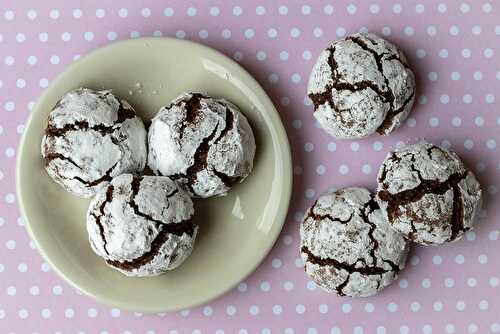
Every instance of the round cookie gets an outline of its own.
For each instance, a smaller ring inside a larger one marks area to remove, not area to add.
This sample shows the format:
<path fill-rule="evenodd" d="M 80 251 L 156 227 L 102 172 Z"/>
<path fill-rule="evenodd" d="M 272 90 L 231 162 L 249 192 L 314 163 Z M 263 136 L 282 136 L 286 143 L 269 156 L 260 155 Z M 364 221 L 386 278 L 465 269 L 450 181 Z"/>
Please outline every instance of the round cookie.
<path fill-rule="evenodd" d="M 471 229 L 476 213 L 480 207 L 482 191 L 478 182 L 472 172 L 467 169 L 456 154 L 445 149 L 429 143 L 421 142 L 395 151 L 388 154 L 379 172 L 378 179 L 377 199 L 381 207 L 386 211 L 388 219 L 394 228 L 410 240 L 423 245 L 440 244 L 445 242 L 458 240 L 463 236 L 464 232 Z"/>
<path fill-rule="evenodd" d="M 155 174 L 168 176 L 174 179 L 193 196 L 203 198 L 225 195 L 232 185 L 238 182 L 242 182 L 252 170 L 255 151 L 255 140 L 250 125 L 245 117 L 236 106 L 226 100 L 213 98 L 197 93 L 184 93 L 175 99 L 169 106 L 162 108 L 152 121 L 149 131 L 148 138 L 149 148 L 148 165 Z"/>
<path fill-rule="evenodd" d="M 133 173 L 142 171 L 145 166 L 147 157 L 146 140 L 146 131 L 142 120 L 136 116 L 134 109 L 125 101 L 117 99 L 110 91 L 96 91 L 85 88 L 80 88 L 69 92 L 59 101 L 49 115 L 47 128 L 41 144 L 41 150 L 45 163 L 45 169 L 54 180 L 68 191 L 76 195 L 84 197 L 91 197 L 102 187 L 106 185 L 114 176 L 124 173 Z"/>
<path fill-rule="evenodd" d="M 111 181 L 107 187 L 99 191 L 91 202 L 87 214 L 87 229 L 91 246 L 95 253 L 104 258 L 108 265 L 128 276 L 155 276 L 177 267 L 191 254 L 195 240 L 198 228 L 191 220 L 194 212 L 192 201 L 188 194 L 177 186 L 175 182 L 166 177 L 150 176 L 134 176 L 130 174 L 122 174 Z"/>
<path fill-rule="evenodd" d="M 321 53 L 310 75 L 308 86 L 308 95 L 312 101 L 315 109 L 314 116 L 323 128 L 331 135 L 339 139 L 349 139 L 365 137 L 375 132 L 387 135 L 399 126 L 407 117 L 413 105 L 416 87 L 414 74 L 409 67 L 405 56 L 400 49 L 393 44 L 373 34 L 367 33 L 358 33 L 333 43 Z"/>
<path fill-rule="evenodd" d="M 322 195 L 308 211 L 300 228 L 301 244 L 301 255 L 304 262 L 306 272 L 316 284 L 328 292 L 337 294 L 341 296 L 364 297 L 373 295 L 393 282 L 404 267 L 409 249 L 409 242 L 391 228 L 370 192 L 363 188 L 348 188 Z"/>

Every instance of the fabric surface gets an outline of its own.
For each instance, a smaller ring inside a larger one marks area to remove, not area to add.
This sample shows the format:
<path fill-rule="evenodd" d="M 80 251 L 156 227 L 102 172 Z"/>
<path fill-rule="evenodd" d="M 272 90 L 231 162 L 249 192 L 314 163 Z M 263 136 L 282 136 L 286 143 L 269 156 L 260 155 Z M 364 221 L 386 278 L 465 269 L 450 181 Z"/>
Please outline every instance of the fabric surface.
<path fill-rule="evenodd" d="M 500 3 L 480 1 L 366 1 L 356 0 L 328 2 L 200 1 L 34 1 L 2 0 L 0 8 L 0 333 L 15 333 L 270 333 L 479 333 L 500 332 L 499 264 L 498 255 L 499 218 L 498 193 L 500 112 L 498 106 L 500 83 L 499 45 L 500 37 Z M 18 143 L 31 107 L 44 88 L 75 59 L 91 50 L 122 39 L 162 35 L 193 40 L 215 48 L 239 61 L 263 86 L 278 108 L 293 147 L 294 195 L 284 229 L 274 248 L 255 273 L 229 293 L 207 305 L 173 314 L 143 315 L 107 307 L 79 294 L 52 271 L 31 244 L 18 209 L 15 191 L 15 162 Z M 333 187 L 362 186 L 375 189 L 378 167 L 389 150 L 405 142 L 414 142 L 421 137 L 456 150 L 477 175 L 485 191 L 485 207 L 475 229 L 458 242 L 440 247 L 414 247 L 407 267 L 397 282 L 377 296 L 364 299 L 339 298 L 322 292 L 305 275 L 299 255 L 298 225 L 306 208 L 322 193 Z M 360 29 L 377 33 L 398 44 L 406 53 L 417 77 L 418 91 L 415 108 L 403 127 L 388 137 L 374 135 L 363 140 L 337 141 L 315 126 L 310 102 L 305 97 L 307 79 L 316 57 L 329 42 Z"/>

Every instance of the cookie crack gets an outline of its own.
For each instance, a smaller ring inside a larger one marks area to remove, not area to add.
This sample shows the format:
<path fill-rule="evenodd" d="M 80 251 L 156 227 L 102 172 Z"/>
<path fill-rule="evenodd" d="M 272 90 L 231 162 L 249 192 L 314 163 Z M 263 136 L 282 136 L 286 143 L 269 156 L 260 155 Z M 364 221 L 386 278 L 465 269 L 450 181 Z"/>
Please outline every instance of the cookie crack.
<path fill-rule="evenodd" d="M 375 264 L 377 263 L 377 258 L 375 252 L 379 248 L 379 244 L 378 240 L 374 236 L 374 232 L 377 226 L 372 222 L 370 221 L 369 216 L 370 214 L 379 208 L 379 206 L 372 195 L 370 195 L 370 199 L 363 207 L 360 211 L 360 215 L 364 222 L 370 226 L 368 233 L 368 236 L 373 245 L 370 250 L 370 256 L 372 259 L 372 263 Z"/>
<path fill-rule="evenodd" d="M 419 174 L 420 181 L 419 185 L 411 189 L 405 190 L 395 194 L 391 194 L 387 189 L 382 190 L 378 192 L 378 197 L 388 205 L 387 213 L 390 221 L 394 221 L 398 213 L 401 206 L 416 202 L 421 199 L 424 195 L 429 194 L 443 195 L 448 191 L 456 187 L 456 191 L 459 192 L 458 183 L 464 179 L 467 175 L 467 172 L 451 174 L 447 180 L 442 182 L 437 180 L 432 180 L 422 179 Z M 463 225 L 463 218 L 460 214 L 455 214 L 461 221 L 453 224 L 458 225 Z M 462 198 L 457 198 L 454 189 L 454 203 Z M 460 205 L 457 204 L 454 208 L 454 212 L 459 209 Z"/>
<path fill-rule="evenodd" d="M 226 106 L 225 113 L 225 126 L 220 133 L 217 139 L 215 140 L 214 144 L 217 144 L 220 140 L 224 138 L 226 134 L 234 128 L 234 116 L 232 112 Z"/>
<path fill-rule="evenodd" d="M 328 219 L 333 222 L 337 222 L 342 224 L 346 224 L 351 221 L 351 220 L 353 216 L 353 212 L 348 219 L 344 220 L 334 217 L 329 214 L 318 214 L 314 213 L 314 209 L 316 206 L 318 201 L 317 200 L 309 210 L 304 220 L 306 220 L 310 218 L 314 220 L 315 221 L 319 221 L 323 220 Z"/>
<path fill-rule="evenodd" d="M 341 262 L 331 258 L 322 258 L 313 254 L 306 246 L 302 246 L 301 252 L 307 254 L 307 262 L 308 262 L 322 266 L 331 266 L 338 270 L 341 269 L 346 271 L 350 274 L 357 273 L 368 276 L 373 275 L 381 275 L 391 271 L 380 267 L 374 266 L 360 267 L 356 267 L 355 264 L 350 264 L 345 262 Z"/>
<path fill-rule="evenodd" d="M 103 182 L 108 182 L 112 180 L 112 178 L 111 174 L 114 169 L 118 164 L 118 162 L 117 161 L 114 165 L 107 170 L 106 171 L 104 175 L 97 179 L 92 181 L 87 181 L 78 176 L 74 176 L 73 179 L 78 181 L 83 184 L 87 187 L 93 187 Z"/>
<path fill-rule="evenodd" d="M 217 171 L 215 168 L 212 171 L 221 181 L 225 186 L 229 188 L 236 183 L 241 179 L 239 176 L 230 176 L 222 172 Z"/>
<path fill-rule="evenodd" d="M 179 235 L 186 233 L 192 237 L 194 233 L 194 226 L 190 219 L 179 223 L 171 224 L 162 224 L 160 231 L 152 241 L 150 250 L 139 257 L 132 260 L 125 261 L 111 260 L 106 260 L 107 263 L 112 266 L 124 270 L 129 271 L 140 268 L 153 260 L 159 253 L 161 248 L 168 240 L 172 234 Z"/>
<path fill-rule="evenodd" d="M 185 129 L 188 125 L 194 124 L 198 117 L 201 106 L 201 99 L 205 97 L 198 93 L 193 93 L 190 98 L 186 101 L 182 100 L 176 104 L 179 106 L 183 103 L 186 110 L 186 116 L 179 129 L 179 142 L 181 142 L 184 135 Z"/>
<path fill-rule="evenodd" d="M 385 133 L 393 123 L 394 118 L 399 114 L 403 112 L 409 103 L 411 102 L 415 95 L 415 91 L 412 91 L 411 95 L 404 101 L 402 106 L 399 108 L 395 110 L 393 108 L 389 109 L 389 110 L 386 116 L 381 125 L 377 128 L 377 132 L 380 134 L 385 134 Z"/>
<path fill-rule="evenodd" d="M 192 165 L 188 168 L 184 174 L 175 174 L 170 176 L 173 180 L 184 179 L 187 181 L 187 185 L 192 193 L 195 193 L 192 187 L 197 178 L 198 173 L 206 168 L 208 164 L 208 155 L 210 147 L 210 141 L 212 141 L 215 136 L 218 129 L 219 123 L 217 123 L 213 130 L 211 134 L 203 139 L 196 151 L 193 158 L 194 161 Z"/>
<path fill-rule="evenodd" d="M 78 168 L 78 169 L 82 170 L 82 169 L 72 158 L 64 156 L 63 154 L 54 152 L 50 152 L 45 155 L 45 164 L 47 165 L 52 161 L 57 159 L 59 160 L 63 160 L 67 161 L 71 164 Z"/>
<path fill-rule="evenodd" d="M 349 282 L 350 278 L 350 274 L 348 274 L 345 280 L 335 288 L 339 296 L 346 296 L 346 294 L 342 291 Z"/>
<path fill-rule="evenodd" d="M 96 224 L 97 225 L 99 230 L 100 236 L 103 242 L 103 248 L 105 252 L 105 253 L 109 255 L 109 253 L 107 249 L 107 242 L 104 231 L 104 227 L 101 221 L 101 217 L 105 216 L 105 211 L 104 211 L 107 204 L 111 202 L 113 198 L 113 193 L 114 189 L 113 185 L 111 185 L 107 188 L 106 192 L 106 196 L 105 199 L 101 204 L 99 208 L 99 213 L 101 214 L 97 215 L 93 214 Z"/>

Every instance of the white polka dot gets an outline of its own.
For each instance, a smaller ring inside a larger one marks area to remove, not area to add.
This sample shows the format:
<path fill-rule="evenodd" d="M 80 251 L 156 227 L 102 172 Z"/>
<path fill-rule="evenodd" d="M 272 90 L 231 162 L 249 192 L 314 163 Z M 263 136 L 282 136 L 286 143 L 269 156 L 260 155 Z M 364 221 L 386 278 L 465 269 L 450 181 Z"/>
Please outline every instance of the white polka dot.
<path fill-rule="evenodd" d="M 243 59 L 243 55 L 242 52 L 238 51 L 236 51 L 233 56 L 235 60 L 240 61 Z M 278 78 L 276 74 L 271 74 L 269 77 L 269 81 L 272 83 L 276 83 L 278 80 Z M 273 80 L 274 78 L 276 79 L 275 81 Z"/>
<path fill-rule="evenodd" d="M 439 119 L 437 117 L 433 117 L 429 119 L 429 123 L 431 127 L 435 127 L 439 126 Z"/>
<path fill-rule="evenodd" d="M 174 15 L 174 11 L 173 8 L 169 7 L 165 8 L 163 12 L 164 16 L 169 17 L 173 16 Z"/>
<path fill-rule="evenodd" d="M 479 302 L 479 306 L 480 310 L 487 310 L 489 306 L 489 304 L 487 300 L 482 300 Z"/>
<path fill-rule="evenodd" d="M 486 58 L 490 58 L 494 55 L 494 51 L 490 48 L 486 48 L 483 52 L 483 54 Z"/>
<path fill-rule="evenodd" d="M 231 37 L 232 33 L 231 32 L 229 29 L 224 29 L 221 34 L 222 34 L 222 37 L 226 39 L 232 38 Z"/>
<path fill-rule="evenodd" d="M 476 25 L 477 26 L 473 26 L 471 30 L 472 32 L 472 34 L 477 35 L 481 34 L 482 30 L 480 26 Z"/>
<path fill-rule="evenodd" d="M 424 5 L 420 3 L 416 5 L 415 8 L 415 12 L 419 14 L 423 13 L 425 9 Z"/>
<path fill-rule="evenodd" d="M 324 175 L 326 171 L 326 167 L 323 165 L 318 165 L 316 169 L 317 174 L 320 175 Z"/>
<path fill-rule="evenodd" d="M 215 6 L 213 7 L 211 7 L 209 13 L 210 11 L 210 15 L 215 17 L 220 15 L 220 11 L 219 7 Z"/>
<path fill-rule="evenodd" d="M 123 8 L 119 9 L 118 13 L 119 17 L 124 18 L 128 16 L 128 10 L 126 8 Z"/>
<path fill-rule="evenodd" d="M 7 111 L 14 111 L 15 109 L 15 103 L 12 101 L 7 101 L 4 105 L 4 109 Z"/>
<path fill-rule="evenodd" d="M 98 311 L 96 309 L 92 308 L 91 308 L 89 309 L 88 310 L 87 315 L 92 318 L 94 318 L 98 315 Z"/>
<path fill-rule="evenodd" d="M 10 10 L 6 11 L 5 10 L 4 17 L 5 19 L 9 21 L 13 20 L 15 16 L 14 12 Z"/>
<path fill-rule="evenodd" d="M 421 308 L 421 307 L 420 303 L 416 302 L 412 302 L 410 305 L 410 309 L 414 312 L 418 312 Z"/>
<path fill-rule="evenodd" d="M 422 287 L 427 289 L 428 288 L 432 287 L 431 286 L 431 282 L 430 279 L 426 278 L 422 280 Z"/>
<path fill-rule="evenodd" d="M 38 286 L 31 286 L 29 291 L 31 295 L 39 295 L 40 291 Z"/>
<path fill-rule="evenodd" d="M 34 10 L 29 10 L 27 13 L 27 17 L 31 20 L 32 20 L 36 19 L 37 15 L 37 12 Z"/>
<path fill-rule="evenodd" d="M 459 34 L 460 30 L 458 26 L 454 25 L 450 27 L 449 31 L 451 35 L 455 36 Z"/>
<path fill-rule="evenodd" d="M 328 305 L 324 304 L 320 304 L 318 308 L 318 309 L 321 314 L 325 314 L 327 313 L 329 308 L 328 309 Z"/>
<path fill-rule="evenodd" d="M 301 7 L 301 11 L 303 15 L 309 15 L 311 12 L 311 7 L 308 5 L 304 5 Z"/>
<path fill-rule="evenodd" d="M 463 301 L 458 301 L 456 304 L 456 308 L 458 311 L 462 311 L 465 310 L 466 306 L 465 302 Z"/>
<path fill-rule="evenodd" d="M 467 150 L 471 150 L 473 148 L 474 144 L 474 142 L 472 140 L 468 139 L 464 141 L 464 146 Z"/>
<path fill-rule="evenodd" d="M 62 287 L 58 285 L 57 285 L 52 288 L 52 291 L 55 296 L 56 295 L 61 295 L 63 291 Z"/>
<path fill-rule="evenodd" d="M 357 7 L 353 4 L 349 4 L 346 8 L 347 12 L 351 15 L 354 15 L 356 13 L 357 9 Z"/>
<path fill-rule="evenodd" d="M 389 312 L 393 313 L 397 311 L 398 307 L 396 303 L 392 302 L 388 304 L 387 308 Z"/>
<path fill-rule="evenodd" d="M 46 319 L 51 317 L 51 312 L 50 310 L 45 308 L 46 309 L 42 309 L 41 313 L 42 317 Z"/>
<path fill-rule="evenodd" d="M 323 34 L 323 30 L 321 28 L 317 27 L 315 29 L 314 27 L 313 34 L 314 36 L 318 38 L 322 36 Z"/>
<path fill-rule="evenodd" d="M 53 64 L 55 65 L 60 63 L 60 59 L 59 56 L 55 55 L 53 55 L 50 57 L 50 61 L 52 65 Z"/>
<path fill-rule="evenodd" d="M 433 303 L 433 307 L 434 311 L 440 312 L 443 308 L 443 303 L 439 301 L 437 301 Z"/>
<path fill-rule="evenodd" d="M 16 294 L 16 288 L 13 286 L 9 286 L 6 290 L 7 295 L 11 296 L 15 296 Z"/>
<path fill-rule="evenodd" d="M 425 334 L 431 334 L 432 332 L 432 326 L 427 324 L 422 327 L 422 332 Z"/>
<path fill-rule="evenodd" d="M 280 101 L 283 106 L 288 106 L 290 103 L 290 99 L 287 97 L 282 97 Z"/>
<path fill-rule="evenodd" d="M 487 94 L 485 97 L 485 99 L 486 103 L 490 104 L 495 102 L 495 96 L 492 94 Z"/>
<path fill-rule="evenodd" d="M 461 264 L 465 263 L 465 259 L 463 255 L 460 254 L 455 257 L 455 261 L 457 264 Z"/>
<path fill-rule="evenodd" d="M 244 33 L 245 37 L 245 38 L 250 39 L 254 37 L 255 35 L 255 31 L 253 29 L 249 28 L 247 29 L 246 29 Z"/>
<path fill-rule="evenodd" d="M 375 308 L 374 304 L 370 303 L 366 303 L 368 304 L 365 304 L 364 310 L 368 313 L 370 313 L 374 312 Z"/>
<path fill-rule="evenodd" d="M 373 14 L 378 14 L 380 11 L 380 6 L 377 4 L 372 4 L 371 6 L 370 4 L 369 11 Z"/>
<path fill-rule="evenodd" d="M 23 273 L 26 272 L 27 272 L 28 268 L 27 264 L 25 263 L 20 263 L 18 266 L 18 271 Z"/>
<path fill-rule="evenodd" d="M 478 262 L 481 264 L 486 264 L 488 262 L 488 258 L 487 255 L 483 254 L 482 254 L 478 256 Z"/>
<path fill-rule="evenodd" d="M 251 315 L 257 315 L 259 312 L 259 307 L 255 305 L 254 305 L 250 307 L 249 311 Z"/>
<path fill-rule="evenodd" d="M 233 9 L 233 11 L 232 11 L 234 16 L 239 16 L 241 15 L 243 11 L 241 7 L 237 6 L 236 5 Z"/>
<path fill-rule="evenodd" d="M 409 36 L 413 36 L 415 32 L 414 28 L 408 26 L 404 28 L 404 31 L 405 35 Z"/>
<path fill-rule="evenodd" d="M 288 7 L 283 5 L 279 7 L 278 10 L 281 15 L 287 15 L 288 11 Z"/>
<path fill-rule="evenodd" d="M 362 167 L 362 172 L 365 174 L 371 174 L 372 170 L 372 169 L 371 165 L 367 164 L 364 164 Z"/>
<path fill-rule="evenodd" d="M 410 260 L 411 265 L 415 266 L 419 264 L 420 260 L 420 259 L 417 255 L 413 255 Z"/>
<path fill-rule="evenodd" d="M 300 83 L 301 79 L 301 77 L 298 73 L 294 73 L 291 77 L 291 81 L 296 84 L 299 83 Z"/>
<path fill-rule="evenodd" d="M 334 11 L 334 7 L 331 5 L 325 5 L 323 8 L 323 12 L 327 15 L 332 15 Z"/>
<path fill-rule="evenodd" d="M 383 143 L 379 141 L 375 141 L 372 146 L 374 147 L 372 148 L 376 151 L 378 151 L 382 150 L 383 146 Z"/>
<path fill-rule="evenodd" d="M 440 96 L 440 102 L 443 104 L 448 104 L 450 100 L 450 97 L 448 95 L 444 94 Z"/>
<path fill-rule="evenodd" d="M 483 126 L 485 122 L 483 117 L 479 116 L 477 116 L 474 120 L 474 121 L 476 125 L 476 126 L 481 127 Z"/>
<path fill-rule="evenodd" d="M 38 61 L 36 56 L 29 56 L 27 60 L 28 64 L 31 65 L 35 65 L 37 62 Z"/>
<path fill-rule="evenodd" d="M 431 25 L 431 26 L 428 27 L 427 30 L 428 35 L 433 36 L 435 36 L 437 32 L 437 28 L 436 27 Z"/>
<path fill-rule="evenodd" d="M 471 50 L 467 48 L 466 48 L 461 51 L 463 52 L 461 52 L 463 57 L 466 58 L 470 58 L 471 56 Z"/>
<path fill-rule="evenodd" d="M 477 280 L 474 278 L 468 278 L 467 281 L 467 285 L 470 287 L 475 287 L 477 284 Z"/>
<path fill-rule="evenodd" d="M 416 52 L 417 57 L 421 59 L 425 57 L 426 55 L 426 51 L 422 49 L 418 49 Z"/>
<path fill-rule="evenodd" d="M 15 249 L 16 245 L 16 242 L 13 240 L 8 240 L 5 245 L 7 249 L 11 250 Z"/>
<path fill-rule="evenodd" d="M 269 282 L 265 281 L 260 284 L 260 289 L 265 292 L 267 292 L 271 290 L 271 286 Z"/>
<path fill-rule="evenodd" d="M 146 18 L 151 16 L 151 10 L 148 8 L 143 8 L 141 11 L 141 15 Z"/>
<path fill-rule="evenodd" d="M 359 29 L 359 33 L 368 33 L 369 31 L 370 30 L 366 27 L 362 27 Z"/>
<path fill-rule="evenodd" d="M 278 31 L 274 28 L 270 28 L 267 32 L 268 37 L 272 38 L 276 38 L 278 34 Z"/>
<path fill-rule="evenodd" d="M 5 65 L 10 66 L 14 64 L 15 60 L 13 56 L 6 56 L 4 59 L 4 61 Z"/>
<path fill-rule="evenodd" d="M 236 314 L 237 310 L 235 306 L 231 305 L 228 305 L 226 309 L 226 313 L 230 316 L 234 316 Z"/>
<path fill-rule="evenodd" d="M 453 278 L 446 278 L 444 282 L 445 286 L 448 288 L 452 288 L 455 284 L 455 282 Z"/>
<path fill-rule="evenodd" d="M 384 27 L 383 27 L 381 31 L 384 36 L 390 36 L 392 32 L 391 28 L 386 26 Z M 417 57 L 419 53 L 418 54 L 418 49 L 417 52 Z"/>
<path fill-rule="evenodd" d="M 398 284 L 401 289 L 405 289 L 407 288 L 409 284 L 407 280 L 405 279 L 400 279 L 398 283 Z"/>
<path fill-rule="evenodd" d="M 438 74 L 435 72 L 430 72 L 428 75 L 429 80 L 434 81 L 436 81 L 438 78 Z"/>
<path fill-rule="evenodd" d="M 300 35 L 300 31 L 299 29 L 295 27 L 296 28 L 292 28 L 290 32 L 290 35 L 295 38 L 299 37 Z"/>
<path fill-rule="evenodd" d="M 474 241 L 476 238 L 476 233 L 473 231 L 467 231 L 465 234 L 467 240 L 470 241 Z"/>
<path fill-rule="evenodd" d="M 84 35 L 84 39 L 88 41 L 92 41 L 94 38 L 94 33 L 89 31 L 87 32 L 85 32 Z"/>
<path fill-rule="evenodd" d="M 208 38 L 209 34 L 207 30 L 203 29 L 204 30 L 200 30 L 198 34 L 201 39 L 205 39 Z"/>
<path fill-rule="evenodd" d="M 304 146 L 304 150 L 307 152 L 312 152 L 314 150 L 314 146 L 313 143 L 308 142 L 308 144 L 307 142 Z"/>
<path fill-rule="evenodd" d="M 489 280 L 489 282 L 490 286 L 495 287 L 497 287 L 499 285 L 499 281 L 498 277 L 491 277 Z"/>
<path fill-rule="evenodd" d="M 442 58 L 448 58 L 448 56 L 449 54 L 447 49 L 441 49 L 439 53 L 439 56 Z"/>
<path fill-rule="evenodd" d="M 82 10 L 80 9 L 74 9 L 72 13 L 73 17 L 79 19 L 77 18 L 81 18 L 83 14 Z"/>
<path fill-rule="evenodd" d="M 459 72 L 452 72 L 451 74 L 451 78 L 454 82 L 455 81 L 459 80 L 461 76 Z"/>
<path fill-rule="evenodd" d="M 468 13 L 470 10 L 470 5 L 466 3 L 462 3 L 460 6 L 460 11 L 463 13 Z"/>
<path fill-rule="evenodd" d="M 338 37 L 342 37 L 346 35 L 346 29 L 343 27 L 338 27 L 336 30 L 336 34 Z"/>
<path fill-rule="evenodd" d="M 19 310 L 18 314 L 21 319 L 25 319 L 29 316 L 29 312 L 25 309 L 20 309 L 22 310 Z"/>
<path fill-rule="evenodd" d="M 209 306 L 205 306 L 203 309 L 203 314 L 206 316 L 211 316 L 213 313 L 213 308 Z"/>
<path fill-rule="evenodd" d="M 289 291 L 293 290 L 294 286 L 292 282 L 288 281 L 283 284 L 283 288 L 287 291 Z"/>
<path fill-rule="evenodd" d="M 293 238 L 291 236 L 287 235 L 286 234 L 283 238 L 283 242 L 285 245 L 289 245 L 293 242 Z"/>
<path fill-rule="evenodd" d="M 109 32 L 107 34 L 107 39 L 111 41 L 116 40 L 117 36 L 117 33 L 113 31 Z"/>
<path fill-rule="evenodd" d="M 278 315 L 282 313 L 283 309 L 281 305 L 274 305 L 272 308 L 273 313 L 276 315 Z"/>
<path fill-rule="evenodd" d="M 455 326 L 452 324 L 447 324 L 445 327 L 446 332 L 449 333 L 455 333 Z"/>
<path fill-rule="evenodd" d="M 266 11 L 265 7 L 259 5 L 259 6 L 256 7 L 256 14 L 259 15 L 263 15 L 267 12 Z"/>
<path fill-rule="evenodd" d="M 49 14 L 50 18 L 54 19 L 58 19 L 60 17 L 60 13 L 59 10 L 55 9 L 54 9 L 49 12 Z"/>
<path fill-rule="evenodd" d="M 23 43 L 26 39 L 26 37 L 24 33 L 18 33 L 16 36 L 16 41 L 20 43 Z"/>
<path fill-rule="evenodd" d="M 339 166 L 339 172 L 343 175 L 348 174 L 349 172 L 349 167 L 347 165 L 343 164 Z"/>
<path fill-rule="evenodd" d="M 402 11 L 402 6 L 399 4 L 394 4 L 392 8 L 392 11 L 396 14 L 400 14 Z"/>
<path fill-rule="evenodd" d="M 343 313 L 350 313 L 352 311 L 352 307 L 351 304 L 345 303 L 343 304 L 342 304 L 341 308 Z"/>
<path fill-rule="evenodd" d="M 359 326 L 355 326 L 357 327 L 354 327 L 353 332 L 353 334 L 364 334 L 364 330 L 363 327 Z"/>
<path fill-rule="evenodd" d="M 239 284 L 237 288 L 240 292 L 246 292 L 247 290 L 247 284 L 243 282 Z"/>

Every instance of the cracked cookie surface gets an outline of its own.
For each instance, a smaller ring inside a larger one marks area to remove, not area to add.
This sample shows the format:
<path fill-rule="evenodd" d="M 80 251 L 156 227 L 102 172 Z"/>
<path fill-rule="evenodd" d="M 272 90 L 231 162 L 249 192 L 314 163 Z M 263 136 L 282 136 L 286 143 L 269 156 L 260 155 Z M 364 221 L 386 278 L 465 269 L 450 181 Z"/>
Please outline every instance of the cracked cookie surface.
<path fill-rule="evenodd" d="M 301 256 L 304 262 L 306 273 L 322 288 L 327 291 L 341 296 L 364 297 L 373 295 L 393 282 L 404 267 L 409 249 L 409 242 L 391 228 L 378 206 L 372 194 L 364 188 L 347 188 L 322 195 L 307 212 L 300 228 L 301 244 Z"/>
<path fill-rule="evenodd" d="M 472 229 L 475 216 L 480 207 L 482 192 L 479 183 L 472 172 L 465 167 L 461 160 L 455 153 L 430 143 L 423 142 L 411 145 L 388 154 L 379 172 L 378 179 L 377 200 L 386 213 L 388 219 L 392 226 L 410 240 L 424 245 L 439 244 L 460 239 L 466 231 Z"/>
<path fill-rule="evenodd" d="M 188 194 L 178 187 L 176 183 L 167 177 L 153 176 L 134 176 L 130 174 L 122 174 L 111 181 L 107 187 L 98 192 L 91 202 L 87 214 L 87 229 L 91 246 L 95 253 L 104 258 L 107 264 L 128 276 L 154 276 L 176 268 L 191 254 L 194 244 L 198 228 L 191 220 L 194 213 L 192 201 Z"/>
<path fill-rule="evenodd" d="M 314 115 L 324 130 L 335 137 L 341 139 L 349 139 L 365 137 L 375 132 L 387 135 L 399 126 L 407 117 L 413 105 L 416 87 L 414 74 L 409 68 L 406 58 L 400 49 L 393 44 L 373 34 L 366 34 L 358 33 L 333 43 L 319 55 L 318 59 L 310 75 L 308 86 L 308 94 L 314 105 Z"/>
<path fill-rule="evenodd" d="M 96 91 L 85 88 L 81 88 L 69 92 L 59 101 L 49 115 L 47 128 L 41 144 L 41 150 L 45 163 L 46 170 L 51 177 L 66 190 L 83 197 L 91 197 L 101 188 L 105 186 L 114 176 L 124 173 L 133 173 L 142 171 L 145 166 L 147 157 L 146 140 L 146 131 L 142 120 L 136 116 L 134 109 L 124 100 L 120 101 L 109 91 Z"/>
<path fill-rule="evenodd" d="M 161 109 L 152 121 L 149 131 L 148 138 L 149 148 L 148 165 L 155 174 L 168 176 L 175 180 L 193 196 L 204 198 L 226 194 L 233 184 L 243 181 L 252 170 L 255 151 L 255 139 L 251 128 L 246 118 L 235 105 L 223 99 L 212 98 L 199 93 L 183 93 L 168 106 Z"/>

